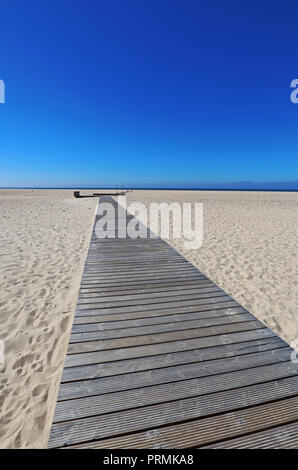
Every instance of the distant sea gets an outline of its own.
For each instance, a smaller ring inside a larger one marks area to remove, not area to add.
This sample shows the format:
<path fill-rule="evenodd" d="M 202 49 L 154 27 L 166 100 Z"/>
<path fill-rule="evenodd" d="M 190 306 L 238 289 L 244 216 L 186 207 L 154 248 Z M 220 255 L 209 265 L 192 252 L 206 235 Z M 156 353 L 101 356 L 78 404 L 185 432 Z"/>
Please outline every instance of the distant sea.
<path fill-rule="evenodd" d="M 162 190 L 185 191 L 237 191 L 268 192 L 298 192 L 298 183 L 297 186 L 288 188 L 264 187 L 211 187 L 165 187 L 147 187 L 127 186 L 123 185 L 123 189 L 144 190 Z M 27 189 L 32 190 L 36 189 L 57 190 L 61 189 L 64 190 L 89 190 L 93 189 L 110 190 L 121 190 L 122 186 L 115 187 L 111 185 L 107 187 L 94 185 L 89 187 L 83 186 L 57 187 L 0 187 L 0 189 Z"/>

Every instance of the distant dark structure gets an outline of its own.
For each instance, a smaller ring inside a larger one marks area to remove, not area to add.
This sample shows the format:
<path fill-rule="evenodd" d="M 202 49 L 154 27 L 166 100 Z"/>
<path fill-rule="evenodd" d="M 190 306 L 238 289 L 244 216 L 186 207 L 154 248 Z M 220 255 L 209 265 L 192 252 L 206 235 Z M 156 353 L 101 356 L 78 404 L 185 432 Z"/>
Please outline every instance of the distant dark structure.
<path fill-rule="evenodd" d="M 80 191 L 74 191 L 74 197 L 77 198 L 95 197 L 104 196 L 112 196 L 123 195 L 127 193 L 132 191 L 132 189 L 130 189 L 124 190 L 122 185 L 122 187 L 121 190 L 116 189 L 116 192 L 114 192 L 94 193 L 90 195 L 80 195 Z"/>

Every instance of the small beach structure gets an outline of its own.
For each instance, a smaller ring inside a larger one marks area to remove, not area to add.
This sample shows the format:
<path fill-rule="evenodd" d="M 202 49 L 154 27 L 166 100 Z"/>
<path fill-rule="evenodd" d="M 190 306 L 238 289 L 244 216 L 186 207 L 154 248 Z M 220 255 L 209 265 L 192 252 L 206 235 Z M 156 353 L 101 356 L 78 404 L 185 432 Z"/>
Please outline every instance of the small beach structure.
<path fill-rule="evenodd" d="M 127 193 L 132 191 L 132 189 L 123 189 L 123 186 L 121 190 L 118 190 L 118 189 L 114 192 L 97 192 L 90 195 L 81 195 L 79 190 L 74 191 L 74 197 L 77 198 L 90 197 L 109 196 L 107 195 L 112 196 L 123 195 Z"/>

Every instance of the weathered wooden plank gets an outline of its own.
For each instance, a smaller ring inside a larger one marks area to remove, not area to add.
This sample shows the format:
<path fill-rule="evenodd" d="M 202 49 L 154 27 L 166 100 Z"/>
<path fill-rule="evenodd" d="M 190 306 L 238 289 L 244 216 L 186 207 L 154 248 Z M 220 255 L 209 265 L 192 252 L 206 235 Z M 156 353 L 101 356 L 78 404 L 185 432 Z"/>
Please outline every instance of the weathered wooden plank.
<path fill-rule="evenodd" d="M 105 287 L 108 285 L 120 285 L 124 282 L 140 282 L 144 284 L 148 284 L 155 280 L 159 280 L 160 284 L 162 281 L 167 282 L 169 280 L 176 279 L 176 283 L 179 280 L 201 280 L 205 278 L 201 275 L 197 275 L 194 271 L 188 274 L 177 272 L 175 278 L 173 278 L 173 272 L 163 273 L 159 275 L 155 273 L 142 275 L 136 274 L 117 276 L 113 277 L 101 276 L 97 276 L 85 278 L 82 278 L 82 285 L 92 284 L 99 284 Z"/>
<path fill-rule="evenodd" d="M 178 381 L 159 385 L 149 385 L 144 388 L 132 389 L 116 392 L 62 401 L 57 402 L 55 416 L 53 422 L 59 422 L 123 410 L 146 406 L 159 403 L 188 398 L 192 396 L 199 396 L 207 394 L 214 394 L 221 391 L 279 379 L 296 375 L 298 371 L 298 366 L 290 361 L 286 361 L 248 369 L 208 376 Z M 152 371 L 143 374 L 153 375 Z M 131 377 L 133 387 L 133 377 Z"/>
<path fill-rule="evenodd" d="M 155 277 L 169 275 L 173 275 L 173 269 L 169 268 L 166 268 L 158 270 L 153 269 L 151 270 L 138 271 L 138 270 L 131 269 L 124 271 L 115 271 L 111 273 L 106 273 L 104 269 L 100 272 L 93 272 L 83 273 L 82 280 L 86 281 L 96 279 L 100 280 L 102 279 L 104 280 L 115 279 L 115 280 L 140 278 Z M 187 276 L 193 274 L 197 274 L 196 268 L 182 267 L 184 268 L 174 269 L 175 275 L 182 275 Z"/>
<path fill-rule="evenodd" d="M 144 254 L 144 250 L 140 251 L 140 252 L 134 250 L 127 253 L 125 256 L 120 253 L 116 253 L 113 255 L 102 255 L 91 258 L 87 258 L 87 261 L 84 269 L 89 269 L 94 268 L 98 269 L 100 266 L 119 267 L 117 266 L 130 268 L 131 267 L 141 267 L 165 263 L 166 266 L 171 266 L 181 262 L 181 258 L 177 258 L 176 256 L 168 255 L 162 255 L 158 249 L 155 253 L 151 252 Z M 137 260 L 138 264 L 132 262 L 134 256 L 138 256 Z M 189 263 L 184 264 L 188 266 L 194 266 Z"/>
<path fill-rule="evenodd" d="M 129 270 L 133 270 L 133 272 L 143 272 L 148 270 L 160 271 L 166 269 L 174 269 L 182 267 L 190 267 L 194 268 L 195 267 L 186 261 L 154 261 L 149 262 L 140 261 L 139 264 L 135 263 L 131 263 L 128 267 L 127 264 L 121 264 L 120 262 L 112 264 L 108 261 L 105 263 L 101 262 L 92 266 L 86 266 L 84 270 L 84 274 L 91 274 L 97 272 L 102 273 L 103 269 L 102 268 L 104 265 L 104 272 L 110 273 L 122 271 L 122 272 L 126 272 Z"/>
<path fill-rule="evenodd" d="M 87 342 L 77 343 L 70 343 L 65 365 L 67 364 L 68 358 L 71 354 L 86 353 L 89 351 L 100 351 L 100 355 L 96 354 L 90 358 L 92 361 L 97 360 L 97 362 L 105 362 L 123 359 L 139 357 L 149 356 L 199 348 L 206 348 L 226 344 L 230 344 L 262 338 L 275 337 L 274 333 L 265 328 L 243 331 L 196 338 L 182 338 L 166 342 L 158 343 L 158 351 L 155 343 L 144 345 L 142 342 L 141 346 L 134 344 L 129 347 L 110 348 L 106 347 L 106 341 Z M 89 357 L 84 355 L 84 360 L 89 361 Z"/>
<path fill-rule="evenodd" d="M 252 315 L 247 312 L 243 307 L 234 307 L 225 309 L 209 310 L 200 312 L 176 314 L 172 314 L 168 311 L 168 315 L 139 318 L 126 319 L 121 316 L 119 321 L 115 320 L 116 315 L 105 315 L 77 317 L 74 318 L 74 325 L 88 324 L 97 323 L 102 325 L 102 329 L 108 329 L 132 327 L 166 323 L 200 319 L 210 319 L 216 317 L 223 317 L 242 313 L 246 313 L 255 319 Z"/>
<path fill-rule="evenodd" d="M 144 356 L 125 359 L 117 359 L 87 366 L 72 368 L 65 368 L 63 372 L 61 387 L 63 387 L 63 383 L 69 382 L 74 379 L 83 382 L 86 378 L 91 390 L 92 388 L 92 382 L 88 379 L 94 379 L 106 376 L 110 376 L 146 370 L 152 370 L 170 366 L 199 362 L 214 361 L 220 359 L 228 358 L 265 351 L 270 351 L 288 347 L 286 343 L 275 337 L 269 337 L 260 339 L 239 342 L 225 345 L 170 352 L 162 354 Z M 71 389 L 76 384 L 70 384 L 67 389 Z"/>
<path fill-rule="evenodd" d="M 101 259 L 96 260 L 91 264 L 86 264 L 84 270 L 98 270 L 102 266 L 110 271 L 116 268 L 127 269 L 141 268 L 158 266 L 162 266 L 175 268 L 176 265 L 181 263 L 180 259 L 175 258 L 175 259 L 172 258 L 160 259 L 160 257 L 156 257 L 150 256 L 150 259 L 143 259 L 139 256 L 134 262 L 135 252 L 133 254 L 132 252 L 129 260 L 122 261 L 119 259 L 112 260 L 107 258 L 106 260 Z M 184 265 L 192 266 L 190 262 L 185 261 Z"/>
<path fill-rule="evenodd" d="M 158 344 L 163 342 L 174 341 L 192 338 L 206 337 L 228 333 L 265 328 L 258 320 L 238 323 L 226 324 L 216 326 L 179 330 L 179 327 L 174 331 L 167 331 L 162 333 L 158 333 L 130 336 L 129 334 L 125 337 L 119 337 L 107 338 L 108 334 L 110 337 L 110 332 L 99 332 L 77 333 L 72 333 L 70 339 L 70 343 L 89 341 L 97 341 L 97 350 L 124 348 L 125 347 L 150 344 L 155 344 L 156 353 L 160 353 Z"/>
<path fill-rule="evenodd" d="M 200 291 L 188 294 L 177 294 L 157 297 L 153 296 L 148 296 L 144 298 L 136 298 L 133 296 L 129 296 L 124 300 L 120 300 L 114 297 L 113 300 L 104 300 L 96 298 L 94 299 L 84 299 L 79 303 L 77 303 L 77 309 L 84 309 L 117 307 L 136 306 L 144 305 L 146 306 L 156 304 L 162 304 L 171 302 L 175 302 L 190 301 L 205 298 L 221 296 L 225 295 L 223 291 L 216 287 L 201 289 Z"/>
<path fill-rule="evenodd" d="M 79 311 L 81 315 L 84 313 L 91 315 L 92 313 L 96 315 L 99 313 L 112 313 L 110 314 L 123 312 L 124 313 L 135 311 L 135 312 L 140 311 L 163 309 L 171 309 L 177 307 L 183 307 L 199 305 L 210 304 L 232 300 L 232 298 L 226 295 L 223 295 L 222 292 L 213 292 L 210 294 L 203 294 L 199 297 L 195 299 L 188 300 L 161 302 L 156 303 L 141 305 L 136 304 L 131 306 L 107 307 L 100 307 L 92 305 L 89 309 L 82 306 L 77 307 L 77 312 Z"/>
<path fill-rule="evenodd" d="M 250 321 L 256 321 L 252 315 L 248 313 L 244 313 L 240 314 L 232 315 L 225 317 L 220 317 L 197 319 L 185 319 L 180 321 L 172 322 L 170 317 L 167 323 L 159 323 L 151 325 L 126 325 L 118 326 L 114 324 L 93 323 L 73 325 L 72 334 L 100 332 L 101 339 L 120 338 L 124 337 L 167 332 L 185 330 L 196 328 L 203 328 L 218 325 L 224 325 L 232 323 L 238 323 Z"/>
<path fill-rule="evenodd" d="M 126 280 L 128 281 L 114 282 L 109 281 L 105 282 L 98 281 L 86 282 L 81 281 L 81 289 L 91 287 L 108 288 L 110 287 L 117 288 L 121 286 L 136 286 L 143 285 L 147 286 L 156 285 L 165 285 L 166 283 L 173 284 L 182 283 L 180 284 L 194 283 L 198 281 L 208 279 L 202 275 L 193 275 L 185 279 L 185 278 L 174 277 L 162 278 L 146 280 L 142 279 L 133 281 Z"/>
<path fill-rule="evenodd" d="M 143 248 L 138 251 L 135 248 L 129 252 L 122 254 L 116 251 L 113 255 L 109 254 L 101 254 L 93 257 L 93 258 L 89 257 L 86 262 L 85 267 L 97 265 L 97 267 L 99 263 L 104 263 L 105 261 L 109 263 L 114 261 L 117 265 L 120 262 L 128 262 L 132 260 L 132 256 L 136 254 L 138 255 L 138 261 L 149 261 L 156 260 L 160 261 L 171 260 L 177 260 L 182 259 L 174 254 L 169 254 L 163 253 L 159 250 L 154 251 L 149 251 L 145 252 Z"/>
<path fill-rule="evenodd" d="M 125 265 L 124 267 L 118 264 L 111 267 L 110 263 L 103 267 L 102 263 L 93 267 L 86 267 L 84 270 L 83 275 L 86 276 L 92 275 L 97 273 L 102 274 L 108 275 L 121 274 L 125 274 L 128 272 L 139 273 L 156 272 L 160 273 L 164 271 L 171 271 L 175 270 L 175 272 L 182 270 L 188 270 L 190 269 L 195 270 L 194 266 L 186 262 L 179 262 L 168 264 L 164 262 L 159 262 L 157 263 L 144 265 L 144 263 L 139 266 L 134 265 L 127 268 Z"/>
<path fill-rule="evenodd" d="M 211 448 L 226 449 L 230 448 L 237 449 L 298 449 L 298 423 L 296 420 L 295 422 L 270 429 L 245 436 L 229 440 L 216 444 L 206 446 L 202 446 L 202 448 Z M 293 413 L 293 419 L 298 419 L 296 413 Z M 290 413 L 291 409 L 289 409 L 288 420 L 290 419 Z M 272 418 L 272 423 L 276 424 L 274 418 Z"/>
<path fill-rule="evenodd" d="M 238 313 L 243 313 L 247 311 L 243 307 L 239 307 L 239 304 L 235 301 L 231 301 L 229 300 L 225 302 L 219 302 L 213 303 L 209 305 L 207 304 L 183 307 L 168 309 L 150 310 L 138 312 L 116 313 L 100 314 L 100 311 L 97 313 L 90 314 L 78 311 L 76 312 L 75 319 L 79 319 L 83 320 L 92 321 L 93 318 L 97 318 L 99 322 L 100 321 L 112 321 L 132 319 L 143 318 L 149 318 L 166 316 L 180 314 L 187 314 L 193 312 L 197 313 L 201 313 L 204 315 L 208 315 L 209 311 L 211 316 L 213 312 L 224 309 L 225 310 L 234 308 L 243 309 Z"/>
<path fill-rule="evenodd" d="M 142 430 L 148 430 L 156 427 L 188 420 L 231 411 L 294 396 L 297 394 L 298 375 L 288 378 L 230 390 L 222 392 L 170 402 L 112 413 L 53 424 L 49 443 L 49 447 L 63 446 L 125 434 Z"/>
<path fill-rule="evenodd" d="M 140 280 L 147 281 L 145 280 L 164 279 L 168 279 L 173 275 L 173 271 L 168 271 L 170 272 L 165 272 L 161 274 L 154 273 L 150 273 L 144 274 L 146 273 L 139 274 L 135 273 L 111 276 L 99 275 L 87 278 L 85 277 L 82 278 L 82 283 L 86 284 L 87 283 L 97 282 L 98 283 L 103 282 L 103 284 L 112 282 L 115 283 L 127 280 L 128 281 L 136 281 Z M 186 279 L 194 277 L 197 278 L 203 278 L 199 275 L 193 270 L 188 272 L 184 271 L 176 272 L 174 277 L 177 279 Z"/>
<path fill-rule="evenodd" d="M 111 363 L 107 364 L 102 369 L 101 377 L 93 380 L 86 380 L 62 384 L 60 388 L 59 399 L 63 400 L 90 396 L 124 390 L 129 390 L 135 388 L 139 388 L 189 379 L 193 378 L 204 377 L 254 367 L 287 361 L 290 359 L 290 348 L 278 348 L 267 351 L 259 346 L 260 352 L 245 354 L 240 350 L 238 355 L 212 360 L 195 362 L 194 356 L 200 358 L 200 354 L 197 350 L 187 365 L 185 362 L 180 365 L 172 365 L 168 366 L 160 360 L 157 368 L 150 370 L 136 372 L 134 369 L 127 372 L 127 367 L 132 366 L 132 362 L 124 364 L 124 368 L 120 370 L 120 365 L 118 362 L 118 375 L 111 375 Z M 143 366 L 154 361 L 143 360 Z M 270 348 L 275 348 L 273 343 Z M 104 376 L 106 370 L 108 375 Z M 155 355 L 155 361 L 158 361 Z"/>
<path fill-rule="evenodd" d="M 118 259 L 118 262 L 111 265 L 110 260 L 105 261 L 101 260 L 93 265 L 86 265 L 84 269 L 84 273 L 88 274 L 92 274 L 94 272 L 98 272 L 102 273 L 101 267 L 105 266 L 104 272 L 110 274 L 120 271 L 126 272 L 131 269 L 134 272 L 146 272 L 147 270 L 152 271 L 159 271 L 171 269 L 177 270 L 182 269 L 188 269 L 186 268 L 196 269 L 192 264 L 183 259 L 179 260 L 172 261 L 168 260 L 161 260 L 158 258 L 154 261 L 150 256 L 151 259 L 146 262 L 141 260 L 139 262 L 140 264 L 133 263 L 133 265 L 128 266 L 125 264 L 123 265 Z"/>
<path fill-rule="evenodd" d="M 292 419 L 298 420 L 298 397 L 294 397 L 275 402 L 261 405 L 257 405 L 251 408 L 239 410 L 210 417 L 164 427 L 152 429 L 145 432 L 140 432 L 97 441 L 93 441 L 68 447 L 86 449 L 90 448 L 97 449 L 138 449 L 147 448 L 156 449 L 160 448 L 165 449 L 178 449 L 200 447 L 207 443 L 214 442 L 227 439 L 237 435 L 247 434 L 254 431 L 263 430 L 267 427 L 277 426 L 287 422 Z M 291 434 L 287 431 L 287 436 L 282 430 L 282 436 L 286 438 L 285 443 L 287 447 L 292 444 L 293 448 L 297 448 L 297 439 L 293 441 L 294 435 L 292 425 L 290 425 Z M 270 443 L 273 447 L 277 448 L 281 441 L 277 444 L 275 440 L 271 441 L 271 430 L 268 430 L 268 439 L 265 443 L 264 435 L 262 441 L 262 445 Z M 228 441 L 218 445 L 214 444 L 208 447 L 215 448 L 225 448 L 229 447 L 229 443 L 234 443 L 230 447 L 234 447 L 235 439 L 232 441 Z M 242 439 L 237 439 L 236 446 L 238 449 L 242 443 Z M 256 434 L 248 437 L 253 438 Z"/>
<path fill-rule="evenodd" d="M 199 288 L 193 289 L 186 289 L 178 291 L 169 292 L 156 292 L 154 296 L 152 296 L 152 293 L 139 293 L 141 294 L 130 293 L 123 295 L 117 294 L 119 295 L 111 295 L 103 297 L 96 294 L 88 294 L 80 295 L 77 304 L 106 302 L 133 300 L 142 300 L 149 299 L 151 300 L 161 298 L 159 299 L 168 298 L 173 299 L 173 297 L 181 299 L 182 294 L 184 296 L 188 295 L 192 296 L 198 294 L 210 292 L 222 291 L 216 286 L 210 285 L 212 286 L 203 286 Z"/>
<path fill-rule="evenodd" d="M 199 280 L 197 281 L 191 281 L 172 283 L 167 283 L 154 285 L 146 284 L 142 286 L 122 286 L 115 289 L 111 288 L 96 287 L 90 288 L 81 288 L 80 291 L 79 298 L 83 298 L 90 293 L 100 296 L 104 297 L 108 295 L 122 295 L 126 293 L 130 294 L 147 293 L 151 293 L 180 291 L 181 289 L 186 288 L 189 290 L 193 289 L 197 289 L 206 286 L 214 286 L 215 284 L 208 280 Z"/>

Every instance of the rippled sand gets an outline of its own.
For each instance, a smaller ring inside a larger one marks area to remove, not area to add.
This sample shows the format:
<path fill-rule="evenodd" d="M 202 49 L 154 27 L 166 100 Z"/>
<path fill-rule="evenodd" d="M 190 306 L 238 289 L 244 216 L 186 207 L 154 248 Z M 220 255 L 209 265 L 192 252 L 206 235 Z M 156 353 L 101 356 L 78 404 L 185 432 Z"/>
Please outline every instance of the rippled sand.
<path fill-rule="evenodd" d="M 0 268 L 1 272 L 0 283 L 0 339 L 5 340 L 5 364 L 0 365 L 0 448 L 46 447 L 69 337 L 83 267 L 89 244 L 97 199 L 73 199 L 71 191 L 35 191 L 0 190 Z"/>
<path fill-rule="evenodd" d="M 135 202 L 169 202 L 202 202 L 204 215 L 204 237 L 203 246 L 198 250 L 185 249 L 183 238 L 166 240 L 199 269 L 276 333 L 288 342 L 298 339 L 298 193 L 261 192 L 183 191 L 134 191 L 128 194 L 127 203 Z"/>

